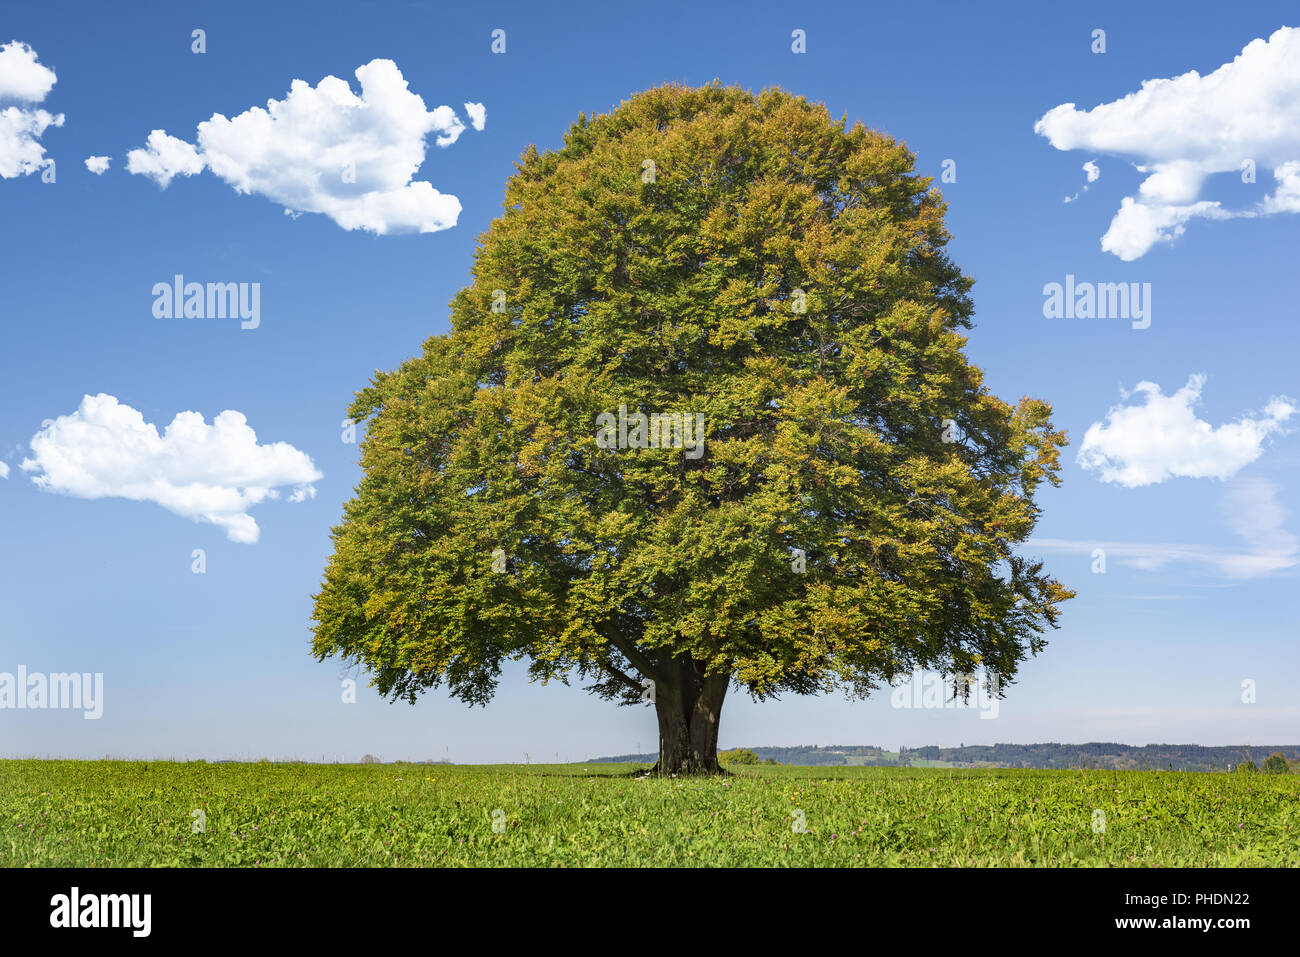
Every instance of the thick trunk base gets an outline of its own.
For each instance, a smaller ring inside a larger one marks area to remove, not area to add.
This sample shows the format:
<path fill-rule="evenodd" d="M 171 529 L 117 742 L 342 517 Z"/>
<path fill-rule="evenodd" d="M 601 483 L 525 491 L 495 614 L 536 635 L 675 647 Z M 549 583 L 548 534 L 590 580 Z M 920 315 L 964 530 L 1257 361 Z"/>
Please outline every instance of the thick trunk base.
<path fill-rule="evenodd" d="M 676 771 L 661 769 L 661 765 L 657 763 L 644 773 L 654 776 L 676 777 L 681 776 L 730 776 L 732 772 L 728 771 L 715 761 L 711 767 L 705 766 L 683 765 Z"/>
<path fill-rule="evenodd" d="M 720 775 L 728 773 L 720 765 L 717 758 L 717 747 L 720 713 L 729 680 L 727 676 L 696 676 L 688 674 L 682 688 L 669 689 L 655 700 L 660 733 L 659 758 L 650 773 L 665 776 L 698 775 Z"/>

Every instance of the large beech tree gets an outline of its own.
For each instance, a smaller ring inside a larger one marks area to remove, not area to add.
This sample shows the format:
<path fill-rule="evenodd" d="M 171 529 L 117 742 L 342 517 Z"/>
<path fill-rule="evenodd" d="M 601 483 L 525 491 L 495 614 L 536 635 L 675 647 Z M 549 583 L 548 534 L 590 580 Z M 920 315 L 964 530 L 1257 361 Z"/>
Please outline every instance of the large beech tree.
<path fill-rule="evenodd" d="M 720 713 L 730 687 L 762 697 L 838 689 L 860 696 L 918 667 L 994 675 L 1000 695 L 1022 660 L 1039 651 L 1069 591 L 1013 548 L 1028 537 L 1039 513 L 1033 495 L 1043 479 L 1056 484 L 1062 433 L 1052 429 L 1049 405 L 1029 397 L 1012 406 L 990 394 L 962 351 L 972 315 L 971 283 L 945 254 L 944 204 L 903 144 L 778 89 L 754 94 L 716 84 L 697 89 L 668 85 L 638 94 L 607 115 L 580 116 L 556 152 L 526 151 L 506 187 L 504 210 L 478 242 L 472 280 L 451 302 L 450 333 L 427 339 L 422 352 L 358 393 L 348 415 L 367 426 L 360 452 L 364 475 L 344 515 L 315 605 L 314 653 L 361 665 L 385 695 L 409 699 L 441 684 L 470 705 L 493 696 L 503 660 L 526 659 L 535 680 L 584 680 L 595 694 L 630 705 L 652 699 L 659 720 L 659 772 L 716 772 Z M 607 447 L 597 422 L 624 407 L 635 428 L 636 413 L 703 415 L 703 447 Z"/>

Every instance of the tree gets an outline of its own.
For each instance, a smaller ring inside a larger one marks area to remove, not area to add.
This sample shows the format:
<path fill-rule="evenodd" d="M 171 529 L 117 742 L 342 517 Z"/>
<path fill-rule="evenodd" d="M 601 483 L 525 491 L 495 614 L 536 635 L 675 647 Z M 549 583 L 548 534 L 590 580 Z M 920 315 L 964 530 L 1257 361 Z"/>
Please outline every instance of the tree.
<path fill-rule="evenodd" d="M 991 394 L 962 352 L 973 311 L 970 280 L 946 256 L 945 205 L 903 144 L 775 88 L 756 95 L 716 83 L 699 89 L 664 85 L 635 96 L 607 115 L 580 116 L 555 152 L 528 147 L 506 187 L 505 209 L 478 241 L 471 282 L 452 299 L 449 333 L 428 338 L 421 353 L 359 391 L 347 414 L 367 427 L 360 454 L 364 475 L 344 514 L 315 604 L 313 653 L 363 664 L 381 693 L 410 701 L 440 684 L 469 705 L 490 699 L 505 660 L 527 660 L 533 680 L 590 680 L 588 691 L 623 704 L 653 703 L 659 724 L 659 773 L 716 772 L 720 712 L 730 686 L 761 698 L 838 689 L 859 696 L 920 666 L 993 673 L 1002 690 L 1024 658 L 1041 650 L 1069 591 L 1016 551 L 1038 519 L 1033 493 L 1044 479 L 1056 485 L 1062 432 L 1053 431 L 1048 404 L 1028 397 L 1013 407 Z"/>
<path fill-rule="evenodd" d="M 1254 762 L 1247 760 L 1239 763 L 1235 769 L 1236 772 L 1250 773 L 1251 772 L 1258 772 L 1259 768 Z"/>
<path fill-rule="evenodd" d="M 1281 752 L 1274 752 L 1263 762 L 1262 772 L 1273 774 L 1285 774 L 1290 772 L 1290 763 L 1286 757 Z"/>
<path fill-rule="evenodd" d="M 718 753 L 718 760 L 721 765 L 731 764 L 746 765 L 758 765 L 762 763 L 758 757 L 751 749 L 739 748 Z"/>

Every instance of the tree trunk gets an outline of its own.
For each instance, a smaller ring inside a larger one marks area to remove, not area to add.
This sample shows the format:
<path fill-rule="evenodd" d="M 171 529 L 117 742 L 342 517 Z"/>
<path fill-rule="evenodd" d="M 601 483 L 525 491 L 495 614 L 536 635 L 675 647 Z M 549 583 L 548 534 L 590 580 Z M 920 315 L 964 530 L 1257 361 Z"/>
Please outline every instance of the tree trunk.
<path fill-rule="evenodd" d="M 688 658 L 673 663 L 680 680 L 675 686 L 664 687 L 662 682 L 656 683 L 655 703 L 660 733 L 659 758 L 652 773 L 665 774 L 724 774 L 717 760 L 717 744 L 721 709 L 729 683 L 729 675 L 700 675 L 698 666 Z"/>

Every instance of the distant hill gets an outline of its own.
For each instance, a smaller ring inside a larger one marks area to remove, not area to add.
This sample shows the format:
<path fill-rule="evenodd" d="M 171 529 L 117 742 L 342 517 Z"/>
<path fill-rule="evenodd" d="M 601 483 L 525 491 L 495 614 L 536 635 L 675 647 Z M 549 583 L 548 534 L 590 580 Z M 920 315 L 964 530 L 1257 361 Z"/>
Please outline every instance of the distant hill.
<path fill-rule="evenodd" d="M 1023 745 L 1013 744 L 976 745 L 947 748 L 931 746 L 890 751 L 874 746 L 841 746 L 749 747 L 761 759 L 772 759 L 782 764 L 813 766 L 897 766 L 975 768 L 987 767 L 1057 769 L 1090 768 L 1124 770 L 1225 771 L 1246 760 L 1261 765 L 1271 753 L 1280 752 L 1293 761 L 1300 760 L 1300 745 L 1206 747 L 1197 745 L 1157 744 L 1134 746 L 1115 743 L 1060 744 L 1046 743 Z M 657 754 L 625 754 L 592 759 L 592 763 L 654 763 Z"/>

